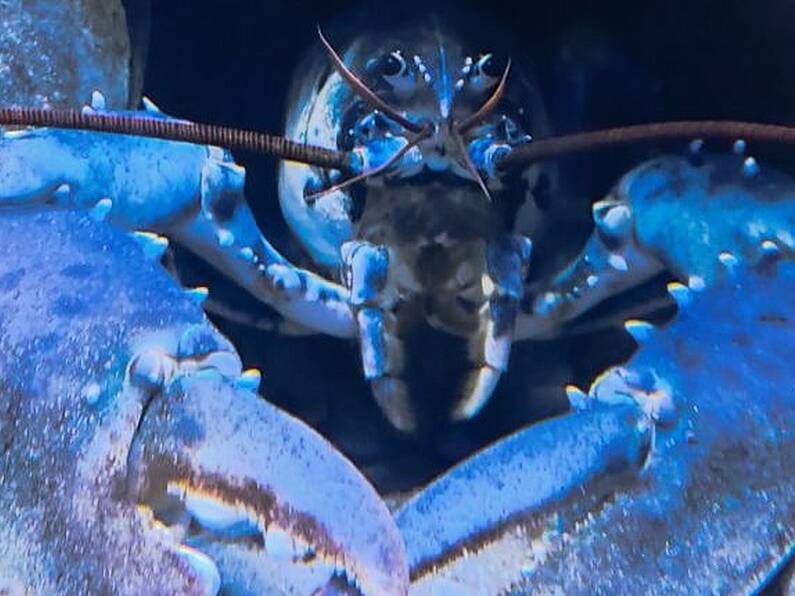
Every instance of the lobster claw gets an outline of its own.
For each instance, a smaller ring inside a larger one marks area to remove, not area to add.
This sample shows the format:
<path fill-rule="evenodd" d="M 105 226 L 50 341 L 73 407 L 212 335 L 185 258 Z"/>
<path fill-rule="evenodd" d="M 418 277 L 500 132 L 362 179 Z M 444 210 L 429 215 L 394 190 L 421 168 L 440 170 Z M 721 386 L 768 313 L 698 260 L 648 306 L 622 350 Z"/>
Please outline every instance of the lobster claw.
<path fill-rule="evenodd" d="M 399 535 L 383 503 L 350 463 L 338 455 L 328 443 L 301 422 L 293 419 L 248 391 L 234 386 L 217 371 L 177 378 L 150 403 L 140 423 L 128 461 L 129 496 L 178 542 L 178 550 L 186 547 L 217 568 L 221 591 L 256 593 L 281 593 L 287 585 L 298 593 L 309 594 L 332 586 L 340 592 L 399 593 L 405 590 L 405 564 Z"/>
<path fill-rule="evenodd" d="M 3 249 L 0 253 L 0 479 L 0 593 L 214 594 L 219 590 L 238 593 L 406 593 L 408 586 L 404 549 L 393 520 L 379 497 L 352 465 L 310 428 L 263 401 L 252 391 L 259 375 L 241 372 L 241 361 L 230 344 L 208 322 L 194 300 L 145 255 L 139 240 L 87 216 L 65 211 L 2 213 Z"/>
<path fill-rule="evenodd" d="M 627 364 L 610 369 L 596 380 L 588 393 L 569 387 L 573 412 L 516 433 L 459 465 L 407 503 L 396 516 L 407 546 L 413 586 L 418 594 L 471 585 L 476 593 L 643 593 L 652 590 L 668 593 L 758 592 L 777 574 L 795 549 L 792 513 L 795 509 L 795 488 L 791 472 L 795 451 L 795 379 L 790 354 L 795 341 L 795 262 L 781 250 L 771 262 L 770 246 L 761 241 L 748 259 L 715 257 L 716 267 L 726 270 L 692 291 L 677 283 L 679 315 L 668 327 L 633 330 L 643 341 L 637 354 Z"/>

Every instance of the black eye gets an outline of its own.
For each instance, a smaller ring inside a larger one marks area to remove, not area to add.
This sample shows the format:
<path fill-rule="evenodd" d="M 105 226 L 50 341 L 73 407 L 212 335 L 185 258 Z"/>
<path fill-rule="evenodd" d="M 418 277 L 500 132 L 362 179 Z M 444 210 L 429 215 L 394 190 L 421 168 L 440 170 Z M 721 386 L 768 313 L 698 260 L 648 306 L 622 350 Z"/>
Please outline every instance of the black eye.
<path fill-rule="evenodd" d="M 392 77 L 401 75 L 405 69 L 405 62 L 399 54 L 391 53 L 383 58 L 381 62 L 381 71 L 384 76 Z"/>
<path fill-rule="evenodd" d="M 507 65 L 507 61 L 504 57 L 496 56 L 490 53 L 487 53 L 480 58 L 477 64 L 480 72 L 487 77 L 495 79 L 501 77 Z"/>

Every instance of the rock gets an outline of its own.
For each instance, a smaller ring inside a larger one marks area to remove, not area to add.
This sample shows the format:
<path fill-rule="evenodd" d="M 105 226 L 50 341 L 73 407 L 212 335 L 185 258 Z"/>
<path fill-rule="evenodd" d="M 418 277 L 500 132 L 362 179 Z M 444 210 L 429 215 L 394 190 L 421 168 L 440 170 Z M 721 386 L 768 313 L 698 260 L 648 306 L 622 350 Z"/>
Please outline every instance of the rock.
<path fill-rule="evenodd" d="M 131 49 L 125 13 L 121 0 L 1 0 L 0 5 L 0 105 L 15 105 L 64 107 L 82 105 L 89 99 L 93 90 L 100 89 L 105 96 L 109 108 L 121 109 L 128 106 L 130 99 L 130 75 Z"/>

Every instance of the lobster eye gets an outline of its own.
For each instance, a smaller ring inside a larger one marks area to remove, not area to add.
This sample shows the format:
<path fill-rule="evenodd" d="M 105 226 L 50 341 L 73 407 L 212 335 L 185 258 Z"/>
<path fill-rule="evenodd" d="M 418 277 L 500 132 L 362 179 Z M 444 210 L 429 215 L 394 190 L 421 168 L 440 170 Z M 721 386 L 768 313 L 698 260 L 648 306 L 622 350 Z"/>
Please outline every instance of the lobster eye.
<path fill-rule="evenodd" d="M 382 75 L 388 80 L 396 78 L 405 75 L 407 69 L 405 61 L 398 50 L 385 56 L 381 59 L 380 70 Z"/>
<path fill-rule="evenodd" d="M 503 73 L 507 65 L 507 60 L 499 57 L 491 53 L 485 53 L 472 65 L 469 73 L 469 85 L 472 90 L 479 93 L 485 92 L 492 88 L 499 80 Z"/>
<path fill-rule="evenodd" d="M 486 76 L 495 79 L 501 77 L 506 66 L 506 62 L 496 57 L 493 54 L 489 53 L 481 57 L 478 63 L 478 68 L 481 73 Z"/>

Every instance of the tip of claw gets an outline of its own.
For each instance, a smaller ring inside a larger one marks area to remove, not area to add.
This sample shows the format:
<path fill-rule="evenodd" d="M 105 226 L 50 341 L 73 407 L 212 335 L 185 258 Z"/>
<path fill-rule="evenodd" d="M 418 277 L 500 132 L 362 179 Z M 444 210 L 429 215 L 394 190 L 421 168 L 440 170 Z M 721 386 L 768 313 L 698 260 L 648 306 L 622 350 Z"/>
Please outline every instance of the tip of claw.
<path fill-rule="evenodd" d="M 773 256 L 779 254 L 781 251 L 780 247 L 773 241 L 769 240 L 764 240 L 761 244 L 761 249 L 764 255 L 769 256 Z"/>
<path fill-rule="evenodd" d="M 221 587 L 221 576 L 215 562 L 209 556 L 198 550 L 182 544 L 178 546 L 178 551 L 184 560 L 194 572 L 199 581 L 204 594 L 213 595 L 217 594 Z"/>
<path fill-rule="evenodd" d="M 456 405 L 451 414 L 452 419 L 456 421 L 463 421 L 471 419 L 478 414 L 489 400 L 501 376 L 501 372 L 488 366 L 482 366 L 470 376 L 465 389 L 463 397 Z"/>
<path fill-rule="evenodd" d="M 735 273 L 737 267 L 739 263 L 739 259 L 733 254 L 727 251 L 722 251 L 719 255 L 718 259 L 728 273 L 731 274 Z"/>
<path fill-rule="evenodd" d="M 389 377 L 382 377 L 372 380 L 371 387 L 374 397 L 384 415 L 395 429 L 405 433 L 414 433 L 417 428 L 417 420 L 410 401 L 407 387 L 403 381 Z"/>
<path fill-rule="evenodd" d="M 163 112 L 160 109 L 149 97 L 143 96 L 142 99 L 142 104 L 145 111 L 152 113 L 156 113 L 158 114 Z"/>

